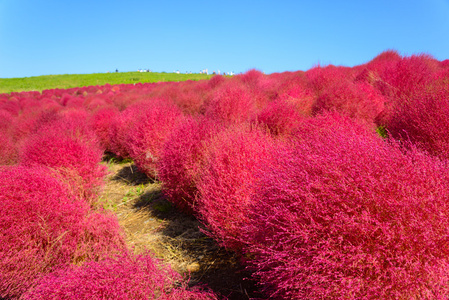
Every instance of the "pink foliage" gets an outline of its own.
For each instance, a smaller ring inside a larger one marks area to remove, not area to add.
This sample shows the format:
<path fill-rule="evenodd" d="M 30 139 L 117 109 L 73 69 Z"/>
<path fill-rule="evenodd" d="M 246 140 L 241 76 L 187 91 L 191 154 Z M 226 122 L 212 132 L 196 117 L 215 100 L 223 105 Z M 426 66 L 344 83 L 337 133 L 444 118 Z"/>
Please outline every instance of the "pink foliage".
<path fill-rule="evenodd" d="M 12 96 L 14 97 L 10 97 L 6 102 L 0 102 L 0 110 L 3 110 L 8 112 L 12 115 L 17 116 L 19 113 L 21 109 L 19 100 L 17 99 L 19 98 Z"/>
<path fill-rule="evenodd" d="M 29 137 L 24 144 L 20 156 L 20 163 L 26 166 L 43 166 L 51 168 L 61 175 L 61 179 L 67 181 L 77 194 L 90 201 L 94 201 L 100 189 L 103 185 L 103 180 L 106 173 L 106 167 L 99 164 L 103 156 L 103 152 L 99 147 L 94 134 L 90 130 L 82 121 L 74 119 L 61 119 L 38 127 L 38 131 Z"/>
<path fill-rule="evenodd" d="M 373 123 L 374 121 L 384 109 L 385 98 L 369 84 L 361 82 L 357 84 L 347 80 L 342 80 L 328 85 L 321 90 L 321 93 L 313 107 L 313 113 L 319 113 L 323 111 L 335 111 L 353 118 L 357 118 L 363 120 L 368 123 Z"/>
<path fill-rule="evenodd" d="M 303 121 L 305 117 L 296 106 L 294 103 L 289 102 L 285 100 L 276 100 L 268 104 L 264 109 L 259 112 L 257 116 L 256 121 L 259 125 L 268 129 L 270 133 L 276 136 L 286 137 L 290 135 L 295 129 L 299 123 Z"/>
<path fill-rule="evenodd" d="M 109 141 L 110 151 L 120 158 L 129 158 L 129 151 L 126 142 L 126 137 L 128 133 L 130 128 L 134 125 L 135 120 L 134 118 L 132 109 L 125 110 L 113 116 L 110 124 L 109 131 Z"/>
<path fill-rule="evenodd" d="M 314 90 L 310 86 L 309 82 L 303 72 L 298 72 L 290 73 L 286 72 L 276 76 L 278 76 L 279 86 L 277 90 L 277 99 L 282 101 L 286 101 L 294 105 L 299 112 L 304 115 L 311 115 L 313 106 L 316 100 L 316 96 Z"/>
<path fill-rule="evenodd" d="M 73 267 L 53 273 L 41 279 L 38 286 L 28 292 L 23 298 L 28 300 L 39 299 L 64 299 L 68 300 L 112 299 L 128 300 L 161 299 L 171 300 L 218 299 L 212 293 L 195 290 L 188 290 L 181 276 L 150 255 L 140 255 L 135 257 L 125 256 L 107 259 L 99 262 L 92 262 L 79 267 Z"/>
<path fill-rule="evenodd" d="M 449 90 L 447 84 L 443 83 L 439 85 L 428 85 L 426 90 L 420 93 L 415 93 L 413 97 L 405 100 L 398 104 L 392 118 L 386 127 L 393 137 L 407 140 L 409 139 L 420 148 L 425 150 L 432 154 L 448 160 L 449 158 Z"/>
<path fill-rule="evenodd" d="M 15 117 L 12 113 L 6 110 L 2 109 L 0 109 L 0 129 L 2 132 L 6 132 L 8 130 L 12 123 Z"/>
<path fill-rule="evenodd" d="M 220 131 L 221 126 L 215 122 L 209 119 L 200 117 L 194 118 L 191 117 L 184 120 L 173 132 L 167 139 L 163 147 L 160 160 L 158 166 L 158 173 L 159 179 L 162 183 L 162 190 L 171 202 L 184 211 L 191 213 L 195 211 L 195 200 L 198 192 L 196 185 L 204 159 L 204 148 L 212 137 Z"/>
<path fill-rule="evenodd" d="M 396 97 L 403 99 L 410 97 L 416 92 L 420 92 L 431 80 L 433 75 L 439 68 L 439 62 L 429 55 L 423 54 L 419 55 L 413 55 L 409 57 L 405 57 L 396 64 L 394 68 L 389 68 L 385 73 L 384 71 L 383 79 L 393 86 L 396 91 Z"/>
<path fill-rule="evenodd" d="M 43 168 L 27 168 L 20 166 L 0 168 L 0 245 L 0 297 L 17 298 L 29 288 L 33 286 L 39 277 L 71 263 L 81 263 L 86 260 L 93 260 L 106 257 L 111 254 L 123 252 L 125 248 L 122 232 L 118 226 L 117 220 L 111 216 L 91 212 L 87 202 L 72 200 L 66 186 L 53 177 Z"/>
<path fill-rule="evenodd" d="M 333 65 L 329 65 L 324 67 L 318 66 L 310 69 L 304 73 L 309 82 L 309 86 L 314 90 L 316 95 L 319 96 L 327 89 L 332 86 L 341 82 L 353 81 L 350 73 L 346 67 L 338 67 Z"/>
<path fill-rule="evenodd" d="M 109 133 L 111 125 L 115 117 L 120 113 L 116 107 L 110 106 L 106 106 L 99 109 L 89 117 L 89 124 L 92 129 L 95 133 L 100 143 L 102 148 L 106 151 L 112 151 L 110 137 L 110 133 Z"/>
<path fill-rule="evenodd" d="M 448 251 L 449 215 L 449 166 L 414 149 L 405 153 L 398 145 L 386 143 L 362 126 L 337 115 L 325 115 L 304 122 L 291 147 L 280 147 L 274 152 L 273 159 L 257 172 L 259 177 L 252 201 L 253 208 L 241 240 L 247 243 L 256 276 L 270 296 L 277 299 L 443 299 L 449 295 Z"/>
<path fill-rule="evenodd" d="M 248 213 L 255 179 L 254 171 L 271 159 L 270 150 L 274 143 L 270 136 L 257 128 L 241 125 L 237 125 L 219 133 L 210 140 L 204 148 L 205 163 L 199 174 L 196 184 L 199 192 L 198 197 L 198 206 L 197 211 L 212 234 L 221 244 L 230 249 L 238 249 L 242 246 L 239 240 L 242 226 L 249 222 Z"/>
<path fill-rule="evenodd" d="M 19 155 L 18 154 L 18 150 L 12 139 L 6 132 L 1 132 L 0 130 L 0 165 L 8 165 L 17 163 Z"/>
<path fill-rule="evenodd" d="M 129 127 L 125 139 L 129 153 L 138 168 L 150 177 L 157 177 L 157 165 L 160 158 L 163 145 L 165 141 L 172 132 L 183 119 L 183 114 L 177 106 L 167 101 L 154 99 L 149 101 L 142 102 L 132 106 L 127 109 L 132 116 L 133 122 Z"/>
<path fill-rule="evenodd" d="M 253 117 L 257 109 L 257 101 L 251 91 L 236 80 L 229 80 L 215 89 L 212 93 L 211 98 L 205 105 L 205 115 L 210 118 L 221 122 L 224 124 L 228 125 L 241 123 L 249 120 Z"/>

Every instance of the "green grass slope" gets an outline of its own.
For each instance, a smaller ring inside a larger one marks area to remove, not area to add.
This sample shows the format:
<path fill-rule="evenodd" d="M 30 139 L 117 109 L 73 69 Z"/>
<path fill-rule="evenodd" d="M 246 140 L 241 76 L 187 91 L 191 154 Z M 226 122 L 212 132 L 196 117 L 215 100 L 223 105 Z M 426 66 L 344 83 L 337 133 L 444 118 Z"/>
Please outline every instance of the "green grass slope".
<path fill-rule="evenodd" d="M 194 80 L 209 79 L 213 75 L 199 74 L 185 74 L 167 73 L 145 72 L 121 72 L 117 73 L 105 73 L 83 74 L 49 75 L 20 78 L 0 78 L 0 93 L 7 93 L 25 91 L 39 91 L 58 88 L 61 89 L 97 85 L 112 84 L 132 84 L 140 82 L 144 83 L 151 82 L 160 82 Z"/>

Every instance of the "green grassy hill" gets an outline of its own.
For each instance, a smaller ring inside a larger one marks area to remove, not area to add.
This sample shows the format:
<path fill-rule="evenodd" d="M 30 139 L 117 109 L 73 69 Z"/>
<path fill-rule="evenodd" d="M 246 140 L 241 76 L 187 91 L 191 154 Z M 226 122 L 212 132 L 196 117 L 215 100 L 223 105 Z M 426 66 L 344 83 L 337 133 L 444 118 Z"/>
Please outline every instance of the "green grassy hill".
<path fill-rule="evenodd" d="M 140 82 L 145 83 L 149 82 L 197 80 L 212 78 L 212 75 L 200 74 L 186 74 L 166 73 L 144 72 L 120 72 L 118 73 L 105 73 L 83 74 L 49 75 L 32 77 L 18 78 L 0 78 L 0 93 L 7 93 L 25 91 L 41 91 L 47 89 L 53 89 L 58 88 L 62 89 L 95 85 L 114 84 L 132 84 Z"/>

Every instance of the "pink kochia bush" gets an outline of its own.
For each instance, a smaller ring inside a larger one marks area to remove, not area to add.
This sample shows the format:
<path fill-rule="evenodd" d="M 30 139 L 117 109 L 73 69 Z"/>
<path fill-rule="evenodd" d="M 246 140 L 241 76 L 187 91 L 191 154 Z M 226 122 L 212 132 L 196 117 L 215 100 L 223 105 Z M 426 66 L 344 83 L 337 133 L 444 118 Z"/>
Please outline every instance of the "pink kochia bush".
<path fill-rule="evenodd" d="M 99 164 L 102 158 L 103 153 L 93 132 L 92 133 L 85 123 L 83 126 L 74 120 L 61 119 L 61 120 L 51 122 L 43 126 L 38 128 L 36 133 L 31 135 L 24 144 L 23 148 L 20 155 L 20 164 L 27 166 L 44 166 L 50 168 L 61 175 L 61 179 L 66 181 L 81 198 L 91 201 L 95 201 L 100 189 L 103 185 L 106 172 L 105 166 Z"/>
<path fill-rule="evenodd" d="M 257 102 L 254 96 L 248 88 L 235 79 L 226 82 L 215 89 L 212 93 L 210 100 L 205 105 L 205 115 L 210 118 L 220 122 L 226 125 L 238 124 L 249 120 L 253 117 L 257 110 Z"/>
<path fill-rule="evenodd" d="M 253 209 L 242 235 L 253 258 L 252 264 L 255 269 L 255 274 L 269 295 L 277 299 L 446 299 L 449 295 L 449 169 L 448 164 L 426 155 L 413 148 L 406 152 L 398 145 L 386 143 L 373 133 L 350 120 L 336 115 L 327 115 L 304 122 L 291 146 L 277 148 L 270 163 L 261 168 L 252 201 Z"/>
<path fill-rule="evenodd" d="M 101 146 L 105 151 L 112 152 L 111 143 L 109 132 L 111 125 L 115 117 L 120 113 L 118 109 L 112 106 L 107 106 L 99 109 L 89 117 L 89 124 L 90 126 L 97 136 Z"/>
<path fill-rule="evenodd" d="M 17 148 L 14 143 L 12 138 L 5 132 L 0 132 L 0 165 L 7 165 L 16 163 L 18 159 L 18 152 Z"/>
<path fill-rule="evenodd" d="M 71 198 L 67 186 L 50 175 L 45 168 L 28 168 L 21 166 L 0 167 L 0 297 L 15 299 L 35 284 L 37 279 L 46 274 L 70 264 L 79 264 L 85 261 L 101 259 L 113 254 L 122 253 L 125 249 L 123 234 L 116 219 L 110 215 L 92 211 L 86 202 Z"/>
<path fill-rule="evenodd" d="M 98 262 L 87 263 L 81 267 L 71 267 L 51 274 L 41 279 L 36 287 L 24 295 L 23 299 L 31 300 L 38 299 L 67 299 L 79 300 L 102 299 L 133 300 L 161 299 L 172 300 L 194 300 L 217 299 L 214 294 L 207 292 L 187 289 L 182 277 L 168 266 L 164 266 L 160 261 L 150 255 L 141 255 L 137 256 L 124 256 L 108 259 Z"/>
<path fill-rule="evenodd" d="M 254 171 L 271 159 L 269 150 L 273 147 L 274 142 L 270 135 L 261 130 L 245 125 L 237 125 L 220 132 L 210 140 L 204 148 L 204 165 L 201 169 L 196 184 L 198 191 L 198 205 L 196 209 L 213 236 L 223 245 L 230 249 L 239 249 L 241 245 L 239 238 L 242 226 L 251 221 L 248 217 L 248 211 L 252 201 L 251 196 L 254 183 L 256 179 Z"/>
<path fill-rule="evenodd" d="M 399 139 L 409 139 L 420 148 L 425 150 L 432 154 L 440 157 L 444 159 L 449 159 L 449 90 L 447 82 L 441 81 L 428 86 L 422 92 L 416 93 L 414 95 L 398 104 L 393 114 L 393 118 L 388 122 L 386 127 L 393 137 Z"/>
<path fill-rule="evenodd" d="M 258 114 L 254 122 L 258 124 L 263 128 L 268 129 L 271 134 L 277 136 L 288 136 L 294 131 L 298 124 L 302 122 L 305 117 L 297 108 L 294 103 L 287 100 L 279 100 L 281 99 L 270 102 L 263 110 L 261 110 Z"/>
<path fill-rule="evenodd" d="M 203 165 L 205 151 L 204 148 L 208 143 L 224 126 L 210 119 L 202 117 L 189 117 L 184 120 L 173 132 L 167 139 L 163 146 L 158 166 L 158 173 L 159 179 L 162 183 L 162 190 L 169 200 L 182 210 L 189 213 L 193 213 L 195 209 L 195 202 L 198 192 L 196 183 L 199 179 L 200 172 Z"/>
<path fill-rule="evenodd" d="M 165 141 L 183 118 L 183 115 L 180 109 L 172 103 L 164 100 L 152 99 L 152 100 L 139 103 L 135 105 L 131 106 L 127 109 L 132 116 L 133 122 L 129 127 L 125 139 L 129 154 L 139 169 L 150 177 L 157 177 L 157 164 L 161 155 L 162 148 Z"/>
<path fill-rule="evenodd" d="M 353 118 L 358 118 L 372 124 L 382 111 L 383 112 L 385 100 L 381 93 L 368 84 L 363 82 L 359 83 L 354 83 L 347 80 L 341 80 L 325 87 L 317 99 L 313 107 L 313 112 L 316 114 L 325 111 L 335 111 Z"/>

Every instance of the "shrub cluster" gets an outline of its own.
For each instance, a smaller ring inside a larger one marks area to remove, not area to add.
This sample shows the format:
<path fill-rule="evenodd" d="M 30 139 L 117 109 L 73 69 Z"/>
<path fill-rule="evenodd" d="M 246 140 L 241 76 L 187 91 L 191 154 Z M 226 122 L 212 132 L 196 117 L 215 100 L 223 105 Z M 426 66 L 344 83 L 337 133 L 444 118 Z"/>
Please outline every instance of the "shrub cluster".
<path fill-rule="evenodd" d="M 125 249 L 122 232 L 118 225 L 117 220 L 111 215 L 92 211 L 86 202 L 72 198 L 66 185 L 53 176 L 43 167 L 28 168 L 23 166 L 0 167 L 0 234 L 0 296 L 13 298 L 18 297 L 29 288 L 33 286 L 39 277 L 69 264 L 78 264 L 88 260 L 96 260 L 106 257 L 112 253 L 119 253 Z"/>
<path fill-rule="evenodd" d="M 305 71 L 264 74 L 256 69 L 233 77 L 215 76 L 209 81 L 102 86 L 0 95 L 1 226 L 0 253 L 3 283 L 0 287 L 0 297 L 59 298 L 76 293 L 85 297 L 186 299 L 215 297 L 211 294 L 186 290 L 181 278 L 149 256 L 116 255 L 123 246 L 121 234 L 114 219 L 95 207 L 95 202 L 106 170 L 99 165 L 104 150 L 122 158 L 129 158 L 150 177 L 161 181 L 164 194 L 180 209 L 196 215 L 220 244 L 240 254 L 268 297 L 279 299 L 444 299 L 448 297 L 448 253 L 449 141 L 448 105 L 449 63 L 424 54 L 405 57 L 389 49 L 365 64 L 353 67 L 318 66 Z M 106 287 L 98 282 L 115 282 Z M 18 189 L 28 183 L 30 188 Z"/>
<path fill-rule="evenodd" d="M 242 241 L 247 243 L 256 275 L 271 297 L 286 299 L 435 299 L 448 296 L 447 267 L 448 248 L 447 236 L 449 187 L 448 164 L 414 149 L 405 151 L 400 145 L 386 143 L 373 133 L 339 116 L 326 115 L 305 121 L 299 129 L 291 146 L 277 149 L 271 161 L 259 170 L 259 178 L 252 201 L 253 207 L 248 218 L 252 220 L 245 228 Z"/>
<path fill-rule="evenodd" d="M 217 299 L 215 295 L 208 292 L 188 289 L 183 282 L 183 278 L 169 267 L 164 265 L 150 254 L 134 256 L 120 256 L 103 260 L 99 262 L 90 262 L 80 267 L 72 266 L 46 276 L 40 279 L 38 285 L 26 293 L 23 298 L 28 300 L 39 299 L 74 299 L 74 295 L 78 300 L 103 299 L 140 300 L 154 299 L 175 300 L 197 300 Z"/>

